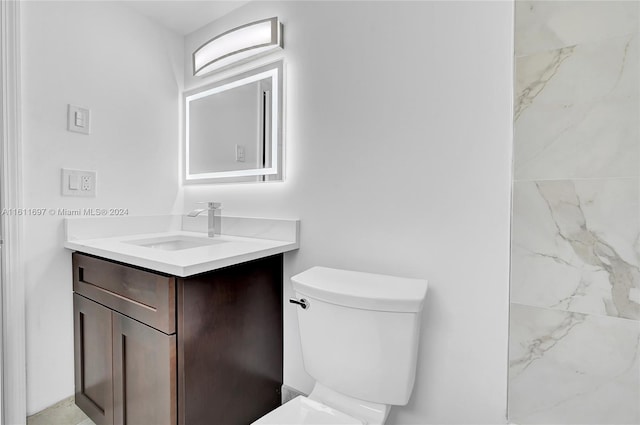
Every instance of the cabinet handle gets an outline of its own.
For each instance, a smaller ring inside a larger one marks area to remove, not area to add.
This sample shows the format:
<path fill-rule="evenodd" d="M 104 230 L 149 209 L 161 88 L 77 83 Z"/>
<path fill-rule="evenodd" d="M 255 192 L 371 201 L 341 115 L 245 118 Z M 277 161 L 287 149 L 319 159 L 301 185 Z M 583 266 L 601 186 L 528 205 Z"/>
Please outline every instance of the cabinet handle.
<path fill-rule="evenodd" d="M 309 304 L 307 300 L 303 298 L 299 300 L 294 298 L 292 298 L 288 300 L 290 303 L 299 305 L 302 309 L 307 309 L 309 306 Z"/>

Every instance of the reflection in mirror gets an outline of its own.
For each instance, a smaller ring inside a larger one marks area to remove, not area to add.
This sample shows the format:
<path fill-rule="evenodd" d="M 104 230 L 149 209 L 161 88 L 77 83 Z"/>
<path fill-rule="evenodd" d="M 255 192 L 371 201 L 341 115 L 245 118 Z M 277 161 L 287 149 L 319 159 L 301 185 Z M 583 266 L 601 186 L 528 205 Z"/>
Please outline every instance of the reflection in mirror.
<path fill-rule="evenodd" d="M 254 182 L 282 180 L 282 62 L 278 62 L 227 79 L 185 94 L 185 183 L 236 182 Z"/>
<path fill-rule="evenodd" d="M 226 171 L 265 168 L 265 150 L 269 150 L 271 136 L 264 131 L 265 115 L 268 111 L 265 104 L 270 95 L 271 89 L 270 78 L 265 79 L 236 87 L 194 100 L 190 102 L 189 140 L 190 144 L 189 156 L 190 170 L 192 174 L 201 174 L 213 171 Z"/>

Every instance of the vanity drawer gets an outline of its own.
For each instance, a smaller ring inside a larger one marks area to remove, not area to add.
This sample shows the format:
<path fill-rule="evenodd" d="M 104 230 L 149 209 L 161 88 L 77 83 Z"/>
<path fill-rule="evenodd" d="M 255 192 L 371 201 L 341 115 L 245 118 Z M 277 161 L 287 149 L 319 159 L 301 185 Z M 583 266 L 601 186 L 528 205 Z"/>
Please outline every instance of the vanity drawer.
<path fill-rule="evenodd" d="M 168 334 L 175 334 L 175 326 L 176 288 L 175 277 L 167 276 L 88 256 L 78 253 L 73 253 L 73 285 L 74 291 L 123 314 Z"/>

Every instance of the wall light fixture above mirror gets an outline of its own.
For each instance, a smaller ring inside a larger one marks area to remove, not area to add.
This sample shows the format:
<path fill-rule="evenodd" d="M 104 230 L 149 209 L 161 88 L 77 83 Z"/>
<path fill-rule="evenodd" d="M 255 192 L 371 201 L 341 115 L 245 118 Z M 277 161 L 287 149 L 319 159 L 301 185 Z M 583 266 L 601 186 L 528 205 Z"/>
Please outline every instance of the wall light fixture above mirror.
<path fill-rule="evenodd" d="M 273 17 L 240 26 L 215 37 L 194 51 L 192 56 L 193 62 L 193 76 L 202 76 L 211 72 L 220 70 L 229 66 L 270 52 L 274 50 L 282 48 L 282 26 L 277 17 Z"/>
<path fill-rule="evenodd" d="M 265 182 L 283 180 L 283 61 L 278 61 L 228 78 L 188 92 L 184 96 L 185 123 L 184 154 L 185 183 Z"/>

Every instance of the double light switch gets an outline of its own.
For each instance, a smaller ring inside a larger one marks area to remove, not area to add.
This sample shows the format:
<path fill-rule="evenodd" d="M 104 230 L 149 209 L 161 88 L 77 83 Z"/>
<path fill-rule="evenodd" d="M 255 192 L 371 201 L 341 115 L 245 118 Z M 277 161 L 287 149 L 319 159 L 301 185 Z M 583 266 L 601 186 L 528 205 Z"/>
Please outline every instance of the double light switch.
<path fill-rule="evenodd" d="M 67 130 L 69 131 L 81 133 L 86 134 L 90 134 L 91 113 L 90 109 L 74 105 L 68 104 L 68 123 Z"/>

